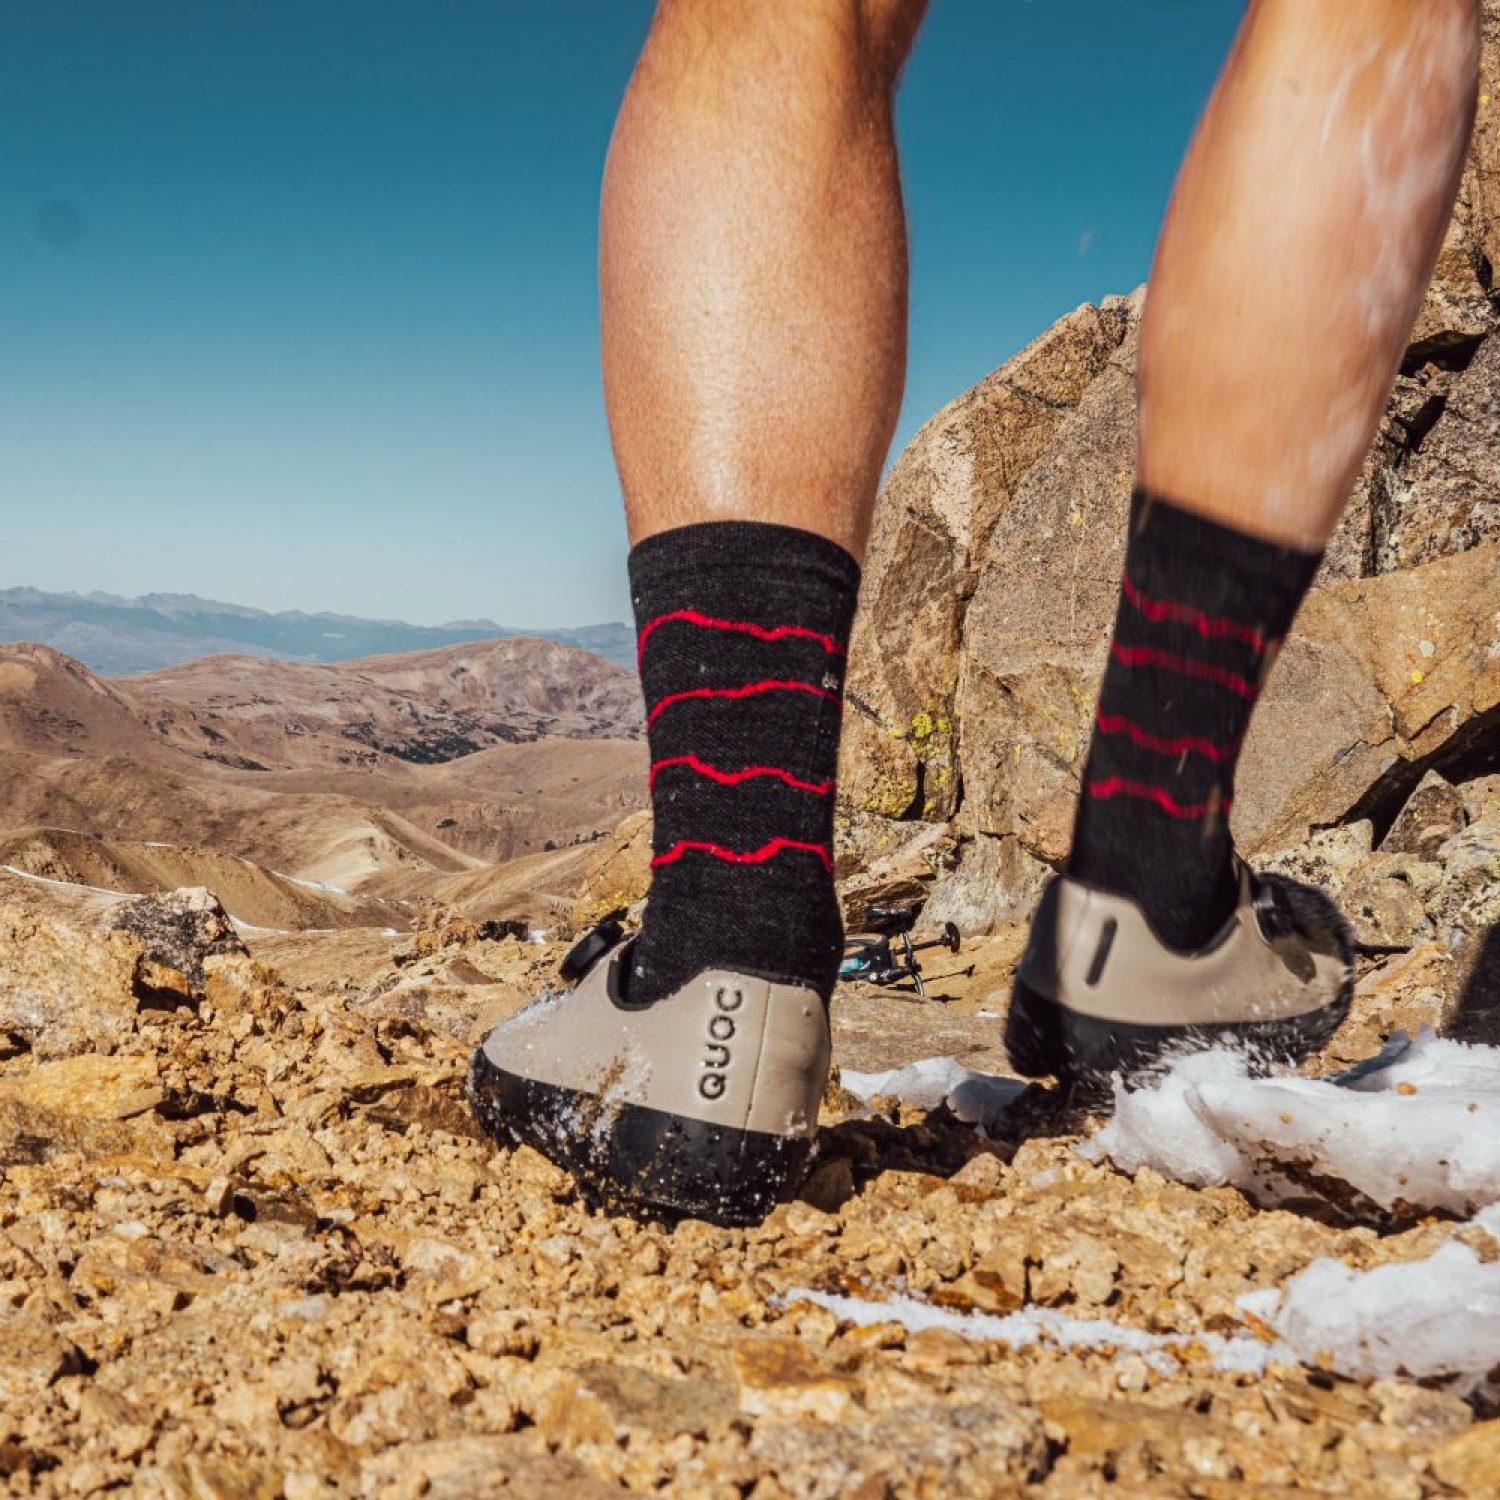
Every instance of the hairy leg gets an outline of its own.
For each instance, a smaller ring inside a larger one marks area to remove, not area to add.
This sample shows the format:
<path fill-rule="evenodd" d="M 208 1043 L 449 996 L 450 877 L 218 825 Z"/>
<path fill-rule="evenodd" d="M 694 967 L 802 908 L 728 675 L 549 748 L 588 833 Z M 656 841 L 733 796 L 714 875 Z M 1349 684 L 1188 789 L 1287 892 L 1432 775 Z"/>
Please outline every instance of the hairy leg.
<path fill-rule="evenodd" d="M 898 414 L 905 372 L 907 244 L 892 124 L 892 91 L 926 3 L 916 0 L 662 0 L 620 113 L 609 152 L 601 209 L 602 354 L 606 401 L 632 542 L 695 522 L 756 520 L 813 531 L 861 558 L 878 480 Z"/>
<path fill-rule="evenodd" d="M 1165 944 L 1192 951 L 1217 939 L 1237 909 L 1242 888 L 1229 829 L 1236 765 L 1256 699 L 1309 584 L 1371 439 L 1431 271 L 1455 195 L 1475 102 L 1479 20 L 1476 0 L 1252 0 L 1231 56 L 1191 146 L 1163 229 L 1148 294 L 1140 351 L 1140 453 L 1123 584 L 1083 784 L 1068 873 L 1089 888 L 1128 898 Z"/>
<path fill-rule="evenodd" d="M 1455 196 L 1474 110 L 1478 52 L 1478 0 L 1252 0 L 1237 41 L 1182 167 L 1153 266 L 1141 343 L 1139 483 L 1145 491 L 1258 537 L 1310 550 L 1326 543 L 1366 453 L 1434 263 Z"/>

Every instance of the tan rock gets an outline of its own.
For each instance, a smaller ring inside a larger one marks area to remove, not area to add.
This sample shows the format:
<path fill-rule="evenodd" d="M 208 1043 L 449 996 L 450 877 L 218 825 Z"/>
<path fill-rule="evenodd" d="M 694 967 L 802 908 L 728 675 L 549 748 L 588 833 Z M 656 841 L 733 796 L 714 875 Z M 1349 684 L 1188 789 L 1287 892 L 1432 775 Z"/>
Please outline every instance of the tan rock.
<path fill-rule="evenodd" d="M 1478 934 L 1500 922 L 1500 814 L 1477 820 L 1451 837 L 1441 848 L 1442 879 L 1427 898 L 1427 908 L 1439 934 Z"/>
<path fill-rule="evenodd" d="M 1190 1447 L 1202 1456 L 1212 1449 L 1238 1448 L 1245 1440 L 1225 1424 L 1195 1413 L 1169 1410 L 1129 1401 L 1105 1401 L 1057 1397 L 1044 1400 L 1038 1405 L 1047 1428 L 1060 1434 L 1071 1454 L 1088 1456 L 1116 1454 L 1133 1447 L 1148 1447 L 1158 1459 L 1168 1459 Z"/>
<path fill-rule="evenodd" d="M 1442 415 L 1401 471 L 1400 482 L 1392 488 L 1376 538 L 1376 559 L 1381 571 L 1391 571 L 1466 550 L 1486 539 L 1500 538 L 1500 458 L 1497 454 L 1500 420 L 1496 414 L 1500 391 L 1500 341 L 1486 337 L 1472 361 L 1454 381 Z"/>
<path fill-rule="evenodd" d="M 1413 861 L 1407 856 L 1387 856 L 1375 858 L 1344 886 L 1339 898 L 1339 906 L 1351 926 L 1356 944 L 1368 950 L 1405 950 L 1431 936 L 1431 925 L 1425 911 L 1422 892 L 1411 880 Z M 1437 867 L 1416 865 L 1419 881 L 1425 872 L 1438 877 Z"/>
<path fill-rule="evenodd" d="M 1445 1484 L 1466 1496 L 1492 1496 L 1500 1492 L 1500 1419 L 1492 1419 L 1475 1425 L 1445 1443 L 1432 1454 L 1430 1464 L 1432 1473 Z"/>
<path fill-rule="evenodd" d="M 1481 242 L 1490 226 L 1479 221 L 1475 201 L 1477 182 L 1472 163 L 1464 182 L 1410 341 L 1415 353 L 1407 359 L 1463 357 L 1496 328 L 1496 313 L 1486 288 L 1486 252 Z"/>
<path fill-rule="evenodd" d="M 850 1415 L 859 1383 L 816 1359 L 801 1341 L 783 1337 L 765 1336 L 736 1345 L 732 1357 L 739 1390 L 739 1408 L 750 1416 L 837 1422 Z"/>
<path fill-rule="evenodd" d="M 6 1313 L 0 1310 L 0 1350 L 5 1351 L 0 1361 L 0 1410 L 15 1414 L 40 1398 L 49 1387 L 63 1375 L 75 1372 L 82 1367 L 82 1356 L 74 1344 L 39 1319 L 26 1313 Z"/>
<path fill-rule="evenodd" d="M 991 533 L 1032 463 L 1042 455 L 1134 322 L 1137 304 L 1117 298 L 1077 309 L 996 372 L 930 419 L 898 460 L 882 492 L 866 562 L 859 614 L 850 653 L 849 704 L 841 762 L 841 799 L 852 808 L 895 818 L 912 815 L 936 820 L 950 816 L 958 800 L 956 698 L 964 617 L 976 576 L 992 549 Z"/>
<path fill-rule="evenodd" d="M 137 1006 L 132 987 L 141 950 L 139 942 L 123 934 L 100 934 L 72 918 L 34 911 L 8 903 L 0 908 L 0 1032 L 19 1039 L 39 1058 L 65 1057 L 76 1053 L 113 1051 L 134 1031 Z"/>
<path fill-rule="evenodd" d="M 689 1433 L 705 1436 L 725 1429 L 736 1419 L 737 1407 L 734 1390 L 726 1381 L 703 1378 L 664 1378 L 634 1364 L 617 1360 L 589 1362 L 577 1370 L 584 1388 L 607 1408 L 618 1428 L 661 1436 Z"/>
<path fill-rule="evenodd" d="M 1312 593 L 1278 662 L 1251 731 L 1238 779 L 1234 824 L 1243 847 L 1251 850 L 1305 837 L 1308 829 L 1342 820 L 1385 787 L 1396 798 L 1415 780 L 1408 768 L 1472 738 L 1500 703 L 1500 658 L 1491 650 L 1500 603 L 1500 543 L 1493 543 L 1401 573 L 1335 585 Z"/>
<path fill-rule="evenodd" d="M 1406 952 L 1389 956 L 1362 975 L 1357 982 L 1348 1018 L 1330 1043 L 1327 1056 L 1331 1061 L 1354 1062 L 1376 1054 L 1382 1044 L 1399 1030 L 1414 1038 L 1423 1027 L 1446 1031 L 1456 1010 L 1457 990 L 1454 955 L 1444 943 L 1426 942 Z"/>
<path fill-rule="evenodd" d="M 838 882 L 847 931 L 860 931 L 870 920 L 871 908 L 878 906 L 907 905 L 922 906 L 937 875 L 952 864 L 955 841 L 940 824 L 898 823 L 879 828 L 862 843 L 857 834 L 851 842 L 862 849 L 855 874 Z"/>
<path fill-rule="evenodd" d="M 0 1077 L 0 1102 L 57 1115 L 104 1121 L 126 1120 L 157 1108 L 168 1096 L 161 1084 L 159 1065 L 155 1057 L 113 1056 L 86 1054 L 41 1064 L 28 1072 Z"/>
<path fill-rule="evenodd" d="M 632 906 L 644 898 L 650 883 L 652 821 L 650 811 L 639 811 L 626 817 L 589 861 L 572 912 L 572 921 L 579 929 L 591 925 L 611 911 Z"/>
<path fill-rule="evenodd" d="M 393 1497 L 397 1500 L 427 1496 L 431 1500 L 465 1500 L 479 1494 L 566 1495 L 572 1500 L 604 1500 L 620 1491 L 591 1474 L 583 1464 L 565 1454 L 548 1454 L 520 1435 L 471 1435 L 465 1437 L 404 1444 L 364 1460 L 359 1471 L 362 1493 Z"/>
<path fill-rule="evenodd" d="M 533 1358 L 539 1347 L 539 1337 L 527 1314 L 516 1310 L 500 1309 L 483 1314 L 469 1321 L 466 1330 L 466 1341 L 470 1347 L 489 1357 Z"/>
<path fill-rule="evenodd" d="M 1111 1299 L 1120 1267 L 1120 1260 L 1114 1249 L 1102 1238 L 1084 1234 L 1070 1234 L 1055 1248 L 1045 1255 L 1030 1276 L 1031 1295 L 1037 1302 L 1048 1305 L 1070 1300 L 1086 1307 L 1100 1307 Z"/>
<path fill-rule="evenodd" d="M 1463 802 L 1467 821 L 1476 821 L 1493 816 L 1500 816 L 1500 775 L 1478 776 L 1466 781 L 1458 789 Z"/>
<path fill-rule="evenodd" d="M 1435 857 L 1447 839 L 1462 829 L 1469 820 L 1462 794 L 1436 771 L 1428 771 L 1411 794 L 1381 841 L 1382 852 L 1411 854 L 1429 860 Z"/>
<path fill-rule="evenodd" d="M 175 970 L 199 984 L 204 979 L 204 962 L 215 955 L 243 955 L 248 952 L 220 901 L 208 889 L 192 887 L 126 901 L 115 911 L 111 926 L 140 940 L 146 958 L 163 969 Z"/>
<path fill-rule="evenodd" d="M 1373 825 L 1367 818 L 1317 830 L 1306 839 L 1255 861 L 1257 870 L 1282 874 L 1293 880 L 1316 887 L 1336 897 L 1349 880 L 1369 863 L 1373 850 Z"/>

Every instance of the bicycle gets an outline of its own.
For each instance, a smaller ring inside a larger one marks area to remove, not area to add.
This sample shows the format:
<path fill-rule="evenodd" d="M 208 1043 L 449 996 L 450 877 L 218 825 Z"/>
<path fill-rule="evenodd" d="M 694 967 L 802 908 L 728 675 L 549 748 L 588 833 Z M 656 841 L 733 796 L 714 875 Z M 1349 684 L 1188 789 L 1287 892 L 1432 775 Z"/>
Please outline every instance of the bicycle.
<path fill-rule="evenodd" d="M 857 979 L 882 986 L 894 985 L 910 980 L 919 996 L 926 997 L 917 955 L 919 950 L 942 947 L 955 954 L 960 951 L 960 933 L 953 921 L 945 922 L 937 936 L 913 942 L 911 934 L 916 918 L 916 908 L 912 906 L 871 907 L 872 932 L 846 939 L 839 975 L 841 979 Z"/>

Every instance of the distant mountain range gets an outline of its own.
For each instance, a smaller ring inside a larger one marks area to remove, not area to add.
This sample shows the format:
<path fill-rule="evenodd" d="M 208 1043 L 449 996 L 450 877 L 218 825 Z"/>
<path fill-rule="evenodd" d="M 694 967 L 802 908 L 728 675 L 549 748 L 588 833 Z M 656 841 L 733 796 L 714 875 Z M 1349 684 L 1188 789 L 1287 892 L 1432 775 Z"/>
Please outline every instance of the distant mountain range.
<path fill-rule="evenodd" d="M 29 641 L 50 646 L 80 660 L 97 673 L 112 676 L 153 671 L 217 653 L 248 654 L 317 663 L 426 650 L 496 638 L 533 636 L 592 652 L 616 664 L 633 668 L 633 635 L 624 624 L 612 623 L 571 629 L 522 631 L 485 619 L 458 621 L 432 627 L 325 613 L 271 612 L 180 594 L 151 594 L 132 599 L 101 593 L 54 593 L 23 587 L 0 590 L 0 641 Z"/>

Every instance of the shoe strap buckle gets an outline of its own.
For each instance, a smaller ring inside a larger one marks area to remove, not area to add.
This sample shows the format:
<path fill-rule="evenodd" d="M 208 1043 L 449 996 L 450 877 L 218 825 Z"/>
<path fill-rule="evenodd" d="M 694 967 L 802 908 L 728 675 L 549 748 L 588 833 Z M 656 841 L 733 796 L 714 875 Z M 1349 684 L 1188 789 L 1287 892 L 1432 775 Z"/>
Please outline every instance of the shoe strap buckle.
<path fill-rule="evenodd" d="M 560 975 L 567 983 L 578 983 L 594 965 L 620 941 L 624 934 L 624 928 L 616 916 L 610 915 L 600 920 L 582 937 L 575 942 L 562 959 L 559 966 Z"/>
<path fill-rule="evenodd" d="M 1270 881 L 1259 881 L 1254 891 L 1251 904 L 1258 925 L 1266 942 L 1272 942 L 1297 934 L 1298 928 L 1295 913 L 1279 886 Z"/>

